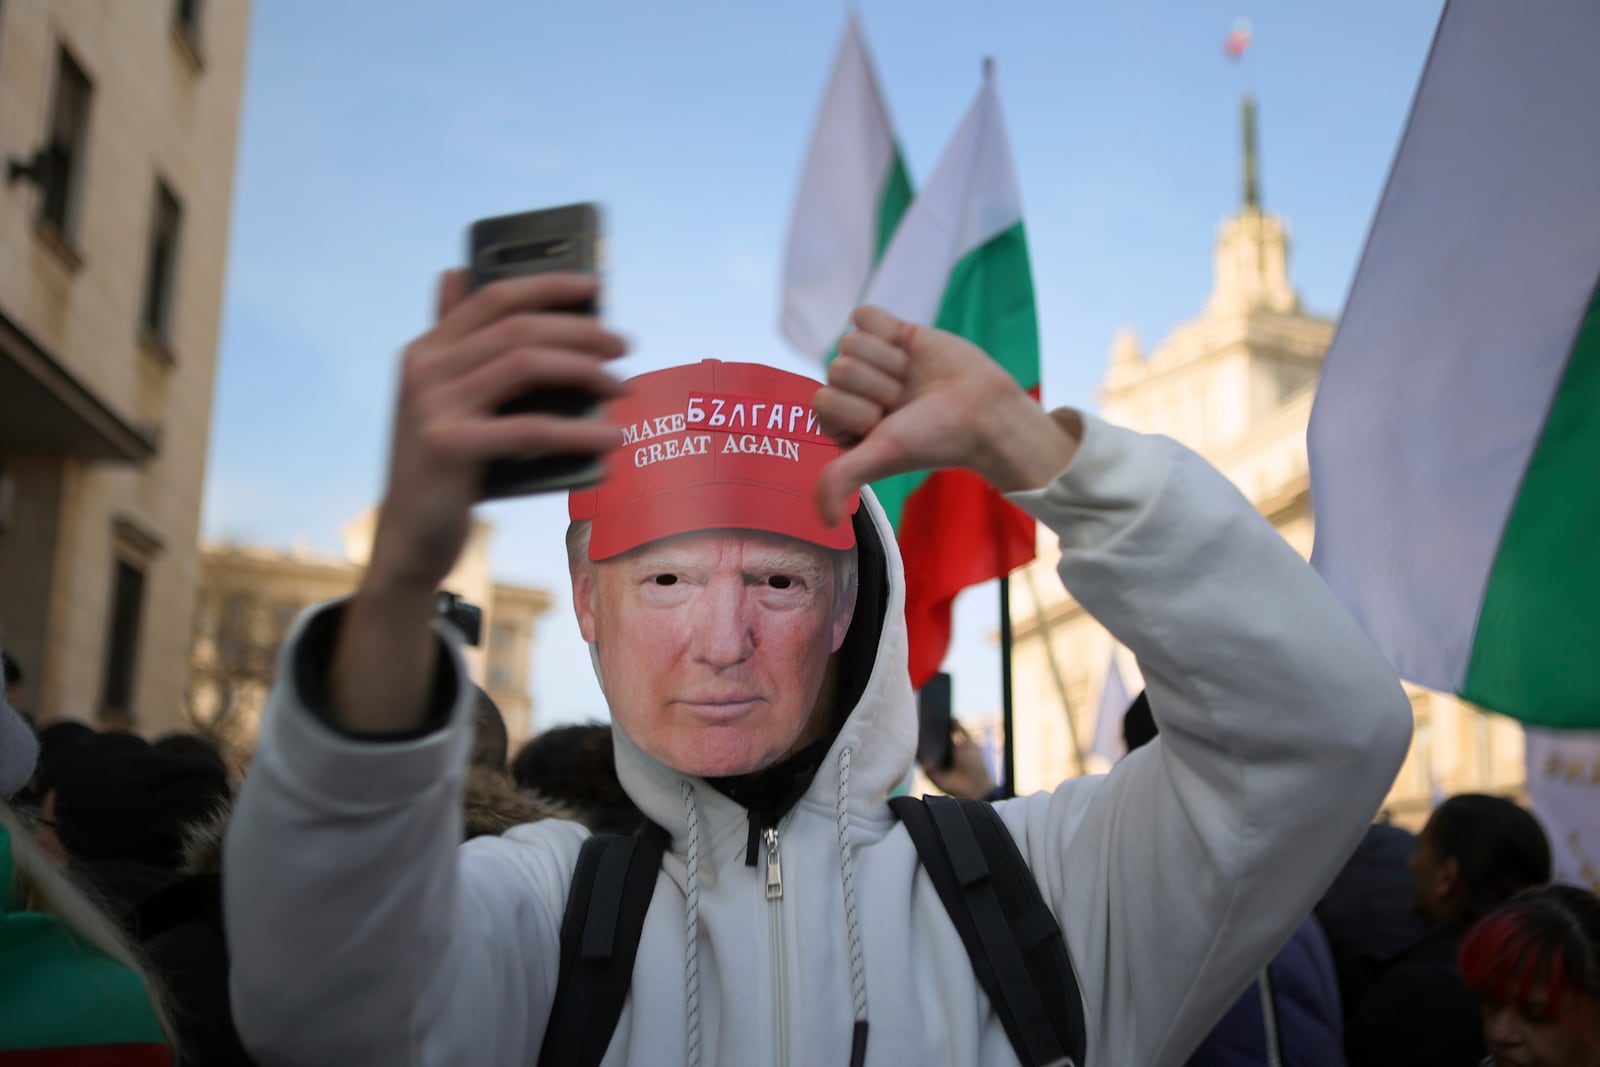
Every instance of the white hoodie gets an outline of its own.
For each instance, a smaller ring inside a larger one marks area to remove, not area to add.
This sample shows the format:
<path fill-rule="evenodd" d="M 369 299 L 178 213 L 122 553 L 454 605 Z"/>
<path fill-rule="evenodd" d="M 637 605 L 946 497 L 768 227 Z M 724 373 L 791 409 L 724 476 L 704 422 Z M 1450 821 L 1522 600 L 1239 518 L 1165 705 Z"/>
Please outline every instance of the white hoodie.
<path fill-rule="evenodd" d="M 1139 658 L 1162 737 L 1103 775 L 998 805 L 1061 926 L 1083 993 L 1089 1065 L 1178 1065 L 1307 914 L 1376 811 L 1408 748 L 1410 708 L 1393 673 L 1306 565 L 1222 476 L 1181 446 L 1089 420 L 1074 462 L 1046 488 L 1011 497 L 1061 536 L 1061 578 L 1076 598 Z M 416 741 L 366 742 L 341 737 L 306 709 L 293 666 L 311 653 L 304 619 L 288 649 L 226 847 L 225 889 L 237 1026 L 262 1064 L 530 1065 L 536 1062 L 556 984 L 561 914 L 584 831 L 571 823 L 545 822 L 460 846 L 459 796 L 470 743 L 472 697 L 458 653 L 452 652 L 457 696 L 449 725 Z M 906 672 L 902 571 L 882 512 L 868 503 L 890 560 L 887 617 L 869 684 L 802 799 L 778 825 L 783 896 L 768 900 L 766 861 L 746 866 L 747 813 L 707 784 L 658 764 L 617 731 L 618 774 L 639 806 L 673 835 L 641 938 L 633 985 L 604 1064 L 848 1065 L 854 1021 L 869 1020 L 867 1065 L 1004 1065 L 1017 1061 L 945 910 L 885 800 L 913 762 L 917 721 Z"/>

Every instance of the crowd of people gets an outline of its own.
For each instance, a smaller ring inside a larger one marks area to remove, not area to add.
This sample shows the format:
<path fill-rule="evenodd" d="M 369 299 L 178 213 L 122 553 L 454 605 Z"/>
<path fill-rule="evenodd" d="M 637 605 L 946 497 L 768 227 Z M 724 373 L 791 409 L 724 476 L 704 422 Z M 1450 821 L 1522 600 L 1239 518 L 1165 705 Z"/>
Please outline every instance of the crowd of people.
<path fill-rule="evenodd" d="M 1534 816 L 1506 798 L 1459 794 L 1439 804 L 1418 836 L 1386 822 L 1374 823 L 1314 909 L 1185 1062 L 1198 1067 L 1261 1065 L 1415 1067 L 1501 1063 L 1546 1067 L 1586 1067 L 1600 1060 L 1600 901 L 1584 888 L 1550 884 L 1550 847 Z M 158 1045 L 175 1065 L 254 1064 L 236 1033 L 228 996 L 228 955 L 221 910 L 221 848 L 239 774 L 218 748 L 197 733 L 172 733 L 153 742 L 64 720 L 39 729 L 37 764 L 0 813 L 11 856 L 0 974 L 0 1049 L 13 1049 L 24 1031 L 45 1047 L 91 1045 L 132 1015 L 143 1016 L 148 1048 L 134 1041 L 94 1062 L 148 1064 Z M 475 741 L 462 793 L 461 840 L 490 836 L 545 819 L 576 820 L 597 833 L 633 834 L 644 820 L 616 777 L 611 727 L 600 723 L 553 727 L 510 754 L 503 717 L 480 688 L 474 706 Z M 950 768 L 923 767 L 930 780 L 946 794 L 994 800 L 1003 794 L 980 747 L 957 725 Z M 32 924 L 60 943 L 79 940 L 85 949 L 64 969 L 17 932 Z M 1130 753 L 1158 735 L 1143 693 L 1125 716 L 1124 733 Z"/>
<path fill-rule="evenodd" d="M 127 732 L 101 731 L 67 719 L 41 727 L 7 703 L 0 734 L 6 757 L 26 753 L 0 791 L 0 1058 L 24 1050 L 73 1050 L 66 1063 L 231 1067 L 253 1064 L 232 1021 L 221 890 L 223 841 L 239 781 L 241 761 L 198 732 L 171 732 L 152 743 Z M 574 821 L 597 832 L 630 833 L 642 819 L 616 781 L 609 727 L 599 723 L 554 728 L 529 741 L 511 759 L 504 717 L 485 691 L 476 689 L 474 749 L 462 796 L 460 835 L 463 841 L 551 818 Z M 21 667 L 7 654 L 7 699 L 22 703 Z"/>
<path fill-rule="evenodd" d="M 356 594 L 297 621 L 245 775 L 195 735 L 148 740 L 63 722 L 35 730 L 0 706 L 0 1053 L 58 1051 L 98 1064 L 1033 1064 L 1302 1064 L 1593 1067 L 1600 1063 L 1600 906 L 1587 890 L 1551 885 L 1551 850 L 1535 818 L 1508 799 L 1467 794 L 1443 802 L 1416 837 L 1373 820 L 1410 744 L 1410 707 L 1392 671 L 1307 566 L 1216 471 L 1187 449 L 1070 411 L 1044 412 L 977 347 L 863 308 L 824 386 L 768 367 L 707 361 L 616 383 L 603 368 L 625 345 L 593 320 L 559 311 L 593 297 L 593 279 L 553 274 L 502 282 L 470 295 L 458 272 L 445 277 L 438 323 L 408 348 L 372 559 Z M 913 769 L 917 722 L 906 664 L 905 588 L 892 524 L 865 485 L 905 471 L 958 467 L 973 472 L 1061 539 L 1061 580 L 1139 659 L 1146 686 L 1124 723 L 1130 752 L 1113 770 L 1028 797 L 1003 798 L 960 734 L 955 768 L 928 774 L 966 802 L 890 803 Z M 542 452 L 612 454 L 604 482 L 572 492 L 567 547 L 574 607 L 612 722 L 553 730 L 512 756 L 499 712 L 468 676 L 457 635 L 436 619 L 435 593 L 461 551 L 485 459 Z M 604 420 L 504 416 L 499 402 L 526 389 L 576 385 L 611 398 Z M 1065 962 L 1050 986 L 1035 980 L 1040 952 Z"/>

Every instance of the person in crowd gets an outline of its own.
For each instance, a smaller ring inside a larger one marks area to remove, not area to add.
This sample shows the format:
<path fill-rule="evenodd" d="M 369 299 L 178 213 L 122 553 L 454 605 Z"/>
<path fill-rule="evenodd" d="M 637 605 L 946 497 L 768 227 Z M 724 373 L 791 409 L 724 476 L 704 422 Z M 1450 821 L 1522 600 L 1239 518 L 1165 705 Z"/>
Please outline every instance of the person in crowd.
<path fill-rule="evenodd" d="M 1409 866 L 1417 842 L 1414 834 L 1399 826 L 1379 821 L 1368 828 L 1359 845 L 1318 904 L 1315 914 L 1327 937 L 1339 981 L 1341 999 L 1346 1017 L 1354 1017 L 1382 961 L 1392 958 L 1420 939 L 1427 925 L 1413 908 L 1413 887 Z"/>
<path fill-rule="evenodd" d="M 1417 941 L 1381 964 L 1365 996 L 1349 1020 L 1344 1040 L 1350 1063 L 1380 1067 L 1430 1067 L 1479 1062 L 1486 1054 L 1478 1004 L 1455 964 L 1465 933 L 1475 921 L 1523 890 L 1549 882 L 1552 858 L 1546 836 L 1534 816 L 1510 800 L 1486 795 L 1466 794 L 1450 797 L 1434 811 L 1420 833 L 1409 865 L 1413 886 L 1413 909 L 1429 925 Z"/>
<path fill-rule="evenodd" d="M 33 776 L 40 750 L 40 742 L 31 725 L 16 711 L 4 695 L 0 693 L 0 799 L 8 799 L 27 788 Z"/>
<path fill-rule="evenodd" d="M 504 772 L 508 770 L 509 738 L 503 715 L 498 706 L 484 689 L 474 685 L 475 700 L 474 709 L 474 744 L 470 760 L 471 765 L 490 768 Z"/>
<path fill-rule="evenodd" d="M 25 675 L 19 663 L 8 653 L 0 652 L 0 672 L 3 676 L 4 694 L 6 702 L 15 710 L 20 712 L 26 705 Z"/>
<path fill-rule="evenodd" d="M 150 895 L 178 880 L 185 838 L 191 827 L 230 803 L 231 793 L 225 769 L 218 763 L 165 753 L 134 734 L 104 733 L 74 743 L 53 773 L 40 808 L 51 821 L 74 868 L 96 887 L 118 915 L 126 919 Z"/>
<path fill-rule="evenodd" d="M 1125 752 L 1134 752 L 1155 739 L 1159 731 L 1151 710 L 1148 691 L 1141 690 L 1124 714 L 1122 728 Z"/>
<path fill-rule="evenodd" d="M 636 804 L 671 837 L 638 945 L 630 994 L 610 1042 L 607 1063 L 1017 1063 L 1017 1055 L 965 959 L 958 932 L 886 802 L 914 761 L 917 716 L 906 668 L 903 575 L 887 515 L 863 485 L 904 471 L 964 467 L 1045 523 L 1062 539 L 1061 576 L 1073 595 L 1138 656 L 1164 736 L 1111 774 L 995 805 L 1060 925 L 1079 980 L 1091 1063 L 1178 1065 L 1308 912 L 1374 814 L 1409 746 L 1410 707 L 1392 671 L 1305 563 L 1216 471 L 1183 447 L 1069 411 L 1045 413 L 986 352 L 952 335 L 863 308 L 823 387 L 766 367 L 708 361 L 617 383 L 602 367 L 624 344 L 591 318 L 552 311 L 595 297 L 594 280 L 559 273 L 502 281 L 466 296 L 462 273 L 447 277 L 438 323 L 408 348 L 371 563 L 355 596 L 304 616 L 292 635 L 226 844 L 224 881 L 236 1017 L 249 1046 L 268 1062 L 516 1065 L 537 1060 L 556 989 L 562 916 L 584 829 L 555 819 L 455 847 L 459 794 L 470 747 L 473 695 L 454 639 L 433 628 L 435 591 L 463 546 L 486 460 L 513 455 L 614 452 L 601 485 L 571 495 L 568 546 L 574 606 L 610 707 L 619 779 Z M 612 398 L 605 419 L 499 414 L 507 396 L 572 385 Z"/>
<path fill-rule="evenodd" d="M 173 732 L 162 736 L 153 743 L 154 748 L 165 754 L 203 762 L 220 771 L 231 780 L 234 773 L 221 748 L 211 739 L 198 733 L 188 732 Z"/>
<path fill-rule="evenodd" d="M 501 835 L 514 828 L 550 819 L 573 820 L 592 827 L 594 823 L 586 813 L 558 802 L 538 792 L 520 788 L 507 771 L 483 766 L 470 766 L 465 780 L 462 795 L 464 840 Z"/>
<path fill-rule="evenodd" d="M 186 866 L 190 838 L 209 820 L 224 817 L 232 798 L 226 766 L 216 749 L 197 748 L 188 738 L 159 747 L 127 734 L 105 733 L 76 741 L 45 780 L 43 813 L 51 819 L 73 870 L 101 896 L 126 935 L 132 939 L 175 1006 L 180 1066 L 249 1064 L 235 1030 L 227 997 L 228 961 L 222 921 L 220 876 L 215 872 Z"/>
<path fill-rule="evenodd" d="M 55 779 L 57 770 L 65 763 L 68 754 L 78 742 L 98 736 L 98 731 L 83 722 L 67 719 L 61 719 L 50 722 L 38 731 L 38 757 L 33 778 L 24 793 L 33 803 L 40 803 Z"/>
<path fill-rule="evenodd" d="M 36 846 L 23 818 L 8 803 L 32 777 L 37 747 L 32 731 L 0 695 L 0 1061 L 15 1057 L 21 1062 L 95 1063 L 109 1067 L 164 1067 L 172 1062 L 166 1006 L 158 984 L 147 976 L 126 937 L 55 862 Z"/>
<path fill-rule="evenodd" d="M 1467 986 L 1481 1000 L 1485 1041 L 1490 1055 L 1485 1067 L 1600 1067 L 1600 899 L 1584 888 L 1554 885 L 1524 892 L 1479 919 L 1464 936 L 1457 960 Z"/>
<path fill-rule="evenodd" d="M 626 834 L 636 830 L 644 818 L 618 779 L 611 727 L 600 723 L 584 723 L 550 728 L 533 737 L 523 746 L 512 763 L 512 774 L 519 786 L 572 809 L 599 832 Z"/>
<path fill-rule="evenodd" d="M 1004 798 L 1005 788 L 995 781 L 982 748 L 973 740 L 969 732 L 958 722 L 952 721 L 950 767 L 944 768 L 922 764 L 922 771 L 940 791 L 951 796 L 996 801 Z"/>

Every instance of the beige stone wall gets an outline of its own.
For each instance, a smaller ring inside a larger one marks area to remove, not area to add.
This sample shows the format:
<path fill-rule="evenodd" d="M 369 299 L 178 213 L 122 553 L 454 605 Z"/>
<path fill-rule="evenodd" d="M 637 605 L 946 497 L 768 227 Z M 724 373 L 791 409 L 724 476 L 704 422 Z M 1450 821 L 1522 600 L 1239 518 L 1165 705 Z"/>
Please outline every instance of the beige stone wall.
<path fill-rule="evenodd" d="M 10 565 L 49 577 L 47 599 L 0 590 L 0 615 L 32 674 L 35 710 L 42 716 L 95 717 L 100 709 L 113 563 L 121 555 L 147 568 L 132 711 L 140 728 L 157 733 L 180 722 L 197 564 L 200 506 L 207 450 L 249 9 L 248 0 L 212 0 L 205 4 L 199 63 L 173 30 L 171 3 L 8 0 L 0 8 L 0 147 L 9 155 L 28 156 L 46 135 L 60 45 L 68 48 L 94 87 L 70 251 L 35 224 L 38 192 L 21 182 L 0 189 L 0 308 L 122 420 L 158 435 L 158 453 L 140 467 L 56 457 L 54 476 L 19 493 L 19 511 L 57 505 L 54 526 L 35 517 L 3 543 Z M 167 353 L 140 342 L 140 310 L 158 177 L 183 205 Z M 44 459 L 10 453 L 4 459 L 37 472 Z"/>
<path fill-rule="evenodd" d="M 306 608 L 354 592 L 370 547 L 371 513 L 351 523 L 346 532 L 350 558 L 236 545 L 206 545 L 202 552 L 193 632 L 188 645 L 190 676 L 185 699 L 186 715 L 192 722 L 214 731 L 241 753 L 254 747 L 262 704 L 277 672 L 279 649 L 290 625 Z M 488 581 L 487 547 L 492 528 L 480 520 L 475 525 L 468 553 L 445 586 L 485 611 L 480 649 L 467 649 L 468 670 L 473 680 L 487 691 L 502 711 L 513 747 L 530 736 L 533 728 L 530 664 L 537 620 L 553 603 L 546 591 Z M 481 589 L 473 577 L 483 577 Z"/>
<path fill-rule="evenodd" d="M 537 619 L 551 607 L 552 600 L 547 593 L 502 585 L 495 587 L 486 618 L 483 642 L 485 657 L 483 674 L 478 680 L 499 707 L 505 720 L 513 749 L 536 732 L 533 703 L 531 697 L 530 656 Z"/>

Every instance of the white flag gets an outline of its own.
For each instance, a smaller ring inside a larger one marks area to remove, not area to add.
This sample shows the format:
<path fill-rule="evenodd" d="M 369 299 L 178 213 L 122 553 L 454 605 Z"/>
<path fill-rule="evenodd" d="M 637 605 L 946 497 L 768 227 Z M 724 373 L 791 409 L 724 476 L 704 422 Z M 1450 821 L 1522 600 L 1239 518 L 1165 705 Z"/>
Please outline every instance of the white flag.
<path fill-rule="evenodd" d="M 1117 649 L 1113 647 L 1105 678 L 1101 688 L 1094 733 L 1088 755 L 1100 757 L 1112 766 L 1127 753 L 1122 729 L 1123 719 L 1132 701 L 1117 662 Z"/>
<path fill-rule="evenodd" d="M 1316 536 L 1312 562 L 1402 677 L 1540 726 L 1600 730 L 1600 553 L 1595 550 L 1600 504 L 1600 127 L 1594 105 L 1600 94 L 1600 4 L 1590 0 L 1544 0 L 1534 5 L 1485 0 L 1448 3 L 1318 387 L 1307 436 Z"/>
<path fill-rule="evenodd" d="M 785 258 L 781 323 L 783 335 L 805 356 L 824 363 L 848 325 L 850 312 L 860 303 L 871 273 L 912 198 L 912 189 L 858 20 L 851 14 L 841 38 L 795 201 Z"/>

